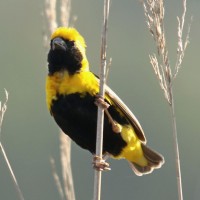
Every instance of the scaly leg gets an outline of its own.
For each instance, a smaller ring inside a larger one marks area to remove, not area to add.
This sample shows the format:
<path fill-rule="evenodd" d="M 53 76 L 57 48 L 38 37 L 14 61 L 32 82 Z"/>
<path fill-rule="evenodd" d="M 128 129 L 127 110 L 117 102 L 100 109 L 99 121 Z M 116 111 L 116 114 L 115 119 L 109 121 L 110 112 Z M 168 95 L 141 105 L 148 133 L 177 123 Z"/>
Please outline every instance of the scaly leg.
<path fill-rule="evenodd" d="M 109 104 L 105 102 L 103 97 L 99 95 L 96 95 L 96 99 L 95 103 L 97 106 L 101 106 L 104 110 L 112 126 L 112 128 L 113 132 L 118 133 L 120 133 L 122 130 L 122 126 L 113 119 L 108 110 L 108 109 L 110 105 Z"/>

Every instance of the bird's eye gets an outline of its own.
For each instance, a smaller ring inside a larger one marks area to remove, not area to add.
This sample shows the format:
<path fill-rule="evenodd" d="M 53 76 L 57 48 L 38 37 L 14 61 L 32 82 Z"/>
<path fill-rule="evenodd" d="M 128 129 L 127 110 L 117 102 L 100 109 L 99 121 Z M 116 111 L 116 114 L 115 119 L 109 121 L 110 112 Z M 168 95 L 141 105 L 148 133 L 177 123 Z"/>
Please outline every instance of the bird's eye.
<path fill-rule="evenodd" d="M 70 48 L 74 48 L 75 46 L 75 42 L 73 41 L 68 41 L 66 42 L 68 47 Z"/>

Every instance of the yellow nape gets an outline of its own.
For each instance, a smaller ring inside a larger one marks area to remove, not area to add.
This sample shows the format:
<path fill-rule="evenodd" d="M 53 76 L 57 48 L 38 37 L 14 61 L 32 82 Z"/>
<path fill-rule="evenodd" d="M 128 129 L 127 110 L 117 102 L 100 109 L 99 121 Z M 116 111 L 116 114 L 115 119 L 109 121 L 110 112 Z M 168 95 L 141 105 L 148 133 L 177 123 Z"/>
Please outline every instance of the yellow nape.
<path fill-rule="evenodd" d="M 117 157 L 113 157 L 116 159 L 126 159 L 131 162 L 135 163 L 141 166 L 147 166 L 148 163 L 145 157 L 144 156 L 141 146 L 141 142 L 138 138 L 136 134 L 131 126 L 123 126 L 122 129 L 121 135 L 123 139 L 123 140 L 127 142 L 127 145 Z"/>
<path fill-rule="evenodd" d="M 49 75 L 46 80 L 46 100 L 49 111 L 50 110 L 52 103 L 52 101 L 57 99 L 57 94 L 62 95 L 67 95 L 75 93 L 80 93 L 83 98 L 86 93 L 88 93 L 93 96 L 97 94 L 99 91 L 99 83 L 95 76 L 89 71 L 84 71 L 72 76 L 67 73 L 69 72 L 65 71 L 61 71 L 63 72 L 57 72 L 52 75 Z"/>

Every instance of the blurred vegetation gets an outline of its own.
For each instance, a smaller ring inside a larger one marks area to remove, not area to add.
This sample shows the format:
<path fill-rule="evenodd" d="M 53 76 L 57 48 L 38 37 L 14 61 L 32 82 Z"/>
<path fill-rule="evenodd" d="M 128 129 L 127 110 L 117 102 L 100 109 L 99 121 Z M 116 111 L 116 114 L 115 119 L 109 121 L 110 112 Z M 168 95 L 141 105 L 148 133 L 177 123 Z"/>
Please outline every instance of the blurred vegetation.
<path fill-rule="evenodd" d="M 0 100 L 4 98 L 4 87 L 9 91 L 9 102 L 2 129 L 2 140 L 12 166 L 25 198 L 31 200 L 60 199 L 53 179 L 49 159 L 51 155 L 55 158 L 59 159 L 58 136 L 58 128 L 46 109 L 45 98 L 45 77 L 47 72 L 46 53 L 43 46 L 43 31 L 44 24 L 42 14 L 44 7 L 43 2 L 38 0 L 32 1 L 19 0 L 15 1 L 8 0 L 1 2 L 0 11 L 0 23 L 1 27 L 0 36 Z M 102 199 L 113 199 L 117 200 L 126 199 L 159 199 L 162 195 L 162 200 L 177 199 L 177 194 L 171 124 L 168 108 L 149 62 L 148 54 L 155 50 L 154 45 L 146 27 L 144 20 L 143 8 L 139 2 L 130 0 L 124 1 L 116 0 L 111 3 L 108 39 L 108 55 L 113 59 L 108 83 L 128 105 L 140 121 L 145 131 L 148 140 L 148 144 L 156 149 L 165 156 L 166 163 L 161 169 L 148 176 L 136 177 L 129 168 L 128 164 L 123 161 L 110 161 L 112 171 L 103 174 Z M 198 54 L 200 50 L 199 40 L 200 30 L 200 16 L 199 12 L 200 4 L 199 0 L 189 0 L 188 5 L 188 15 L 194 16 L 190 38 L 191 43 L 187 49 L 183 66 L 175 84 L 175 98 L 178 132 L 183 180 L 183 191 L 185 199 L 191 199 L 198 200 L 200 195 L 200 177 L 198 173 L 200 165 L 199 150 L 199 112 L 200 96 L 199 87 L 200 81 L 199 77 L 200 71 Z M 87 55 L 90 62 L 91 70 L 98 73 L 100 56 L 100 37 L 102 21 L 102 2 L 89 0 L 82 1 L 72 0 L 72 16 L 77 15 L 78 19 L 75 25 L 85 38 L 87 43 Z M 93 189 L 93 172 L 91 164 L 92 160 L 90 153 L 72 143 L 72 165 L 77 199 L 92 199 Z M 176 44 L 175 36 L 177 29 L 176 15 L 180 15 L 182 8 L 180 8 L 181 1 L 168 0 L 166 4 L 166 23 L 165 27 L 169 44 L 168 48 L 172 55 L 171 63 L 175 60 Z M 1 200 L 17 199 L 16 193 L 4 161 L 0 158 L 0 188 Z"/>

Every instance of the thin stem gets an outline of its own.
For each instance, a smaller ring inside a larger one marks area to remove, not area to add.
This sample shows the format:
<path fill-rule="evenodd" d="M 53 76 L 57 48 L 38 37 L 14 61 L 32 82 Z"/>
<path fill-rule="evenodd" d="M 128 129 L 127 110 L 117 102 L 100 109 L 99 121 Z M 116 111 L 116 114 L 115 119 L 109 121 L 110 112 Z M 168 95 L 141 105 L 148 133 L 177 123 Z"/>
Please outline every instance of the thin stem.
<path fill-rule="evenodd" d="M 67 27 L 69 26 L 69 22 L 71 11 L 71 0 L 61 0 L 60 11 L 61 15 L 60 13 L 60 19 L 61 25 Z"/>
<path fill-rule="evenodd" d="M 60 153 L 62 172 L 62 177 L 61 181 L 57 173 L 55 168 L 55 164 L 52 159 L 51 161 L 52 169 L 55 182 L 60 195 L 62 199 L 75 200 L 75 194 L 73 180 L 71 165 L 71 139 L 68 137 L 61 130 L 60 135 Z M 51 35 L 55 30 L 55 28 L 59 25 L 68 27 L 67 26 L 69 25 L 69 21 L 71 8 L 71 0 L 61 0 L 60 3 L 60 7 L 58 8 L 58 1 L 56 0 L 45 0 L 45 9 L 47 24 L 48 30 L 49 30 L 47 35 Z M 57 8 L 58 10 L 59 8 L 60 16 L 60 22 L 59 24 L 56 15 L 57 17 Z"/>
<path fill-rule="evenodd" d="M 0 149 L 2 153 L 8 168 L 12 179 L 16 190 L 18 194 L 20 200 L 24 200 L 24 199 L 23 195 L 21 191 L 18 183 L 14 173 L 12 169 L 11 165 L 9 161 L 3 146 L 1 142 L 0 143 Z"/>
<path fill-rule="evenodd" d="M 55 161 L 52 156 L 51 158 L 50 156 L 50 163 L 52 168 L 52 172 L 55 183 L 59 193 L 61 200 L 65 200 L 63 189 L 61 184 L 60 179 L 57 172 L 56 168 Z"/>
<path fill-rule="evenodd" d="M 24 199 L 23 195 L 21 191 L 18 183 L 13 170 L 12 169 L 11 165 L 9 161 L 3 146 L 1 142 L 1 139 L 0 142 L 0 152 L 2 152 L 3 157 L 6 163 L 12 179 L 16 190 L 18 194 L 20 200 L 24 200 Z M 1 102 L 0 103 L 0 138 L 1 136 L 1 129 L 3 121 L 4 115 L 6 111 L 7 107 L 8 95 L 8 93 L 6 89 L 4 89 L 5 91 L 6 99 L 4 103 L 3 102 L 3 106 Z"/>
<path fill-rule="evenodd" d="M 178 141 L 177 130 L 176 120 L 175 111 L 174 101 L 173 94 L 173 88 L 171 87 L 170 86 L 171 102 L 170 108 L 171 114 L 172 123 L 173 133 L 173 137 L 175 153 L 176 169 L 177 184 L 178 190 L 178 198 L 179 200 L 183 200 L 182 183 L 181 175 L 180 158 Z"/>
<path fill-rule="evenodd" d="M 64 191 L 66 199 L 71 200 L 75 200 L 75 194 L 73 181 L 71 165 L 71 139 L 61 131 L 60 136 L 60 153 L 62 169 L 62 176 L 64 187 Z"/>
<path fill-rule="evenodd" d="M 66 199 L 71 200 L 75 200 L 75 193 L 73 180 L 71 164 L 71 139 L 61 131 L 60 136 L 60 153 L 62 169 L 62 176 L 64 187 L 64 192 Z M 61 0 L 60 11 L 60 16 L 61 26 L 65 26 L 65 27 L 69 26 L 69 22 L 71 11 L 71 0 Z"/>
<path fill-rule="evenodd" d="M 106 56 L 107 38 L 108 20 L 109 10 L 110 0 L 104 0 L 104 11 L 103 28 L 102 32 L 101 49 L 101 59 L 100 78 L 100 88 L 99 95 L 103 97 L 104 97 L 105 90 L 106 70 Z M 98 107 L 97 122 L 97 127 L 96 146 L 96 155 L 101 158 L 102 158 L 103 141 L 103 137 L 104 117 L 104 111 L 102 107 L 100 106 Z M 94 193 L 93 200 L 100 200 L 101 196 L 101 184 L 102 172 L 98 170 L 95 170 L 94 183 Z"/>
<path fill-rule="evenodd" d="M 178 34 L 177 56 L 177 60 L 175 66 L 175 70 L 172 75 L 172 69 L 170 65 L 166 43 L 164 25 L 164 9 L 163 0 L 147 0 L 143 2 L 144 11 L 147 21 L 147 25 L 151 34 L 155 40 L 158 51 L 158 54 L 160 58 L 160 64 L 156 56 L 150 56 L 150 61 L 153 67 L 155 73 L 159 81 L 160 85 L 164 92 L 164 94 L 169 104 L 171 114 L 173 133 L 174 146 L 175 154 L 176 173 L 178 190 L 178 199 L 183 200 L 182 184 L 181 177 L 181 170 L 180 165 L 179 150 L 177 132 L 175 112 L 174 104 L 173 89 L 173 83 L 181 67 L 183 60 L 186 48 L 189 42 L 190 24 L 188 30 L 185 41 L 183 41 L 183 35 L 184 27 L 186 12 L 186 0 L 182 0 L 183 12 L 181 17 L 177 17 L 178 21 L 178 29 L 177 36 Z"/>

